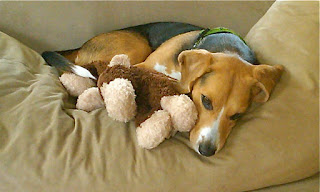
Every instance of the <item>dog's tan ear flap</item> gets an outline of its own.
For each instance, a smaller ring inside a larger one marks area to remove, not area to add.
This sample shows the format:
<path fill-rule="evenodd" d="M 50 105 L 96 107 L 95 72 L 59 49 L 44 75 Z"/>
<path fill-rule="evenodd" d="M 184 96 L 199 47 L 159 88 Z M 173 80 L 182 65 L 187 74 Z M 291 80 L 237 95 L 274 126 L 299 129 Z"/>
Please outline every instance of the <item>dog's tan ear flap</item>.
<path fill-rule="evenodd" d="M 205 50 L 198 49 L 200 50 L 189 50 L 181 52 L 178 57 L 178 60 L 180 68 L 181 75 L 180 86 L 180 92 L 183 93 L 190 93 L 195 82 L 195 81 L 205 73 L 209 71 L 209 67 L 208 66 L 212 64 L 213 60 L 213 57 L 211 53 Z"/>
<path fill-rule="evenodd" d="M 269 99 L 271 92 L 279 80 L 284 69 L 283 66 L 279 65 L 272 66 L 268 65 L 255 65 L 253 71 L 253 76 L 257 81 L 254 85 L 252 91 L 253 97 L 253 101 L 262 103 L 267 101 Z"/>

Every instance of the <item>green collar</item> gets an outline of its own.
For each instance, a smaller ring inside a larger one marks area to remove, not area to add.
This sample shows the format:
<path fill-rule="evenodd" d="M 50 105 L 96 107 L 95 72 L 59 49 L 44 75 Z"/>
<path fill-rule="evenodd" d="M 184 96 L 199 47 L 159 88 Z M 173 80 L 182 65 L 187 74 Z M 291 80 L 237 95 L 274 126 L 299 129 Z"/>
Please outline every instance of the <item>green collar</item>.
<path fill-rule="evenodd" d="M 196 48 L 198 46 L 202 39 L 209 35 L 213 34 L 222 33 L 229 33 L 233 34 L 237 36 L 246 44 L 246 43 L 242 37 L 238 34 L 232 30 L 228 29 L 229 28 L 219 27 L 215 27 L 217 28 L 209 29 L 209 28 L 202 30 L 194 45 L 193 44 L 193 48 Z"/>

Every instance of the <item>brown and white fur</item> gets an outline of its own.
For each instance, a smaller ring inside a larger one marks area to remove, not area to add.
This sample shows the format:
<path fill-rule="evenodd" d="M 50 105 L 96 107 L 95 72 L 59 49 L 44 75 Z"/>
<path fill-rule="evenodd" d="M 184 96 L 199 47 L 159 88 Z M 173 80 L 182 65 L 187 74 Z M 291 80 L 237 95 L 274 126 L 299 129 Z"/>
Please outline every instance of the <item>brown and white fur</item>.
<path fill-rule="evenodd" d="M 253 102 L 265 102 L 269 99 L 270 94 L 280 77 L 284 67 L 278 65 L 274 66 L 266 65 L 254 65 L 244 60 L 237 54 L 233 52 L 221 52 L 213 53 L 203 49 L 199 49 L 185 50 L 185 47 L 191 47 L 198 37 L 200 32 L 199 30 L 183 33 L 173 37 L 166 41 L 154 51 L 145 37 L 137 32 L 129 30 L 120 30 L 98 35 L 91 39 L 78 49 L 74 50 L 59 52 L 69 60 L 77 65 L 83 66 L 94 61 L 103 61 L 108 63 L 114 55 L 121 54 L 125 54 L 129 56 L 131 63 L 139 67 L 153 69 L 159 72 L 163 73 L 180 81 L 180 93 L 189 93 L 197 108 L 199 115 L 197 123 L 190 133 L 190 141 L 195 151 L 206 156 L 210 156 L 221 150 L 225 143 L 229 134 L 240 116 L 245 113 L 249 105 Z M 103 72 L 103 66 L 96 66 L 98 75 Z"/>

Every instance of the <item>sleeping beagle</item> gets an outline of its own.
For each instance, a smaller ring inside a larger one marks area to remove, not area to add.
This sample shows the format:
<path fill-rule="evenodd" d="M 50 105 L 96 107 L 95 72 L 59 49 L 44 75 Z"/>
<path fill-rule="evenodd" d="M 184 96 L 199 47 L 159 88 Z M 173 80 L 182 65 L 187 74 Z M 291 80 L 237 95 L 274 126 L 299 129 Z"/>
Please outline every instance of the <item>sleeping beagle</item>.
<path fill-rule="evenodd" d="M 246 44 L 243 39 L 230 29 L 218 28 L 211 30 L 188 24 L 172 22 L 162 22 L 136 26 L 98 35 L 89 40 L 77 49 L 57 52 L 69 59 L 62 63 L 55 63 L 55 55 L 50 52 L 44 52 L 43 57 L 49 64 L 57 66 L 66 66 L 71 62 L 83 67 L 87 64 L 99 60 L 109 62 L 114 55 L 125 54 L 129 56 L 131 63 L 140 67 L 153 69 L 178 80 L 180 93 L 188 93 L 193 100 L 199 113 L 198 121 L 190 134 L 190 141 L 195 151 L 205 156 L 210 156 L 222 149 L 232 128 L 240 117 L 245 113 L 249 105 L 253 102 L 266 102 L 269 98 L 272 90 L 278 81 L 283 70 L 283 66 L 256 65 L 257 61 L 253 52 Z M 94 74 L 98 75 L 103 72 L 105 66 L 96 66 Z"/>

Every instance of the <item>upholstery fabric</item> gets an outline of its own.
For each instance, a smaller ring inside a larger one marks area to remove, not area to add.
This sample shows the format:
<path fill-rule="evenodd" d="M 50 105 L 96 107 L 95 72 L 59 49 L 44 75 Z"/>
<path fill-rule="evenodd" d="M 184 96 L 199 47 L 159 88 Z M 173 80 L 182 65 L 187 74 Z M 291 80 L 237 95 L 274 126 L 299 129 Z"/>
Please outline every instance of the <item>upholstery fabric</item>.
<path fill-rule="evenodd" d="M 105 110 L 101 109 L 89 113 L 74 109 L 75 99 L 69 96 L 59 81 L 55 69 L 47 66 L 39 54 L 4 33 L 0 33 L 0 191 L 132 191 L 191 191 L 244 191 L 296 181 L 316 174 L 319 170 L 319 134 L 318 130 L 319 116 L 319 80 L 318 13 L 317 2 L 276 2 L 266 14 L 251 30 L 245 39 L 254 50 L 263 63 L 284 65 L 286 70 L 268 102 L 262 105 L 253 105 L 231 133 L 223 150 L 210 158 L 200 156 L 189 146 L 187 134 L 179 134 L 163 143 L 153 150 L 146 150 L 138 147 L 136 139 L 134 123 L 119 123 L 108 118 Z"/>

